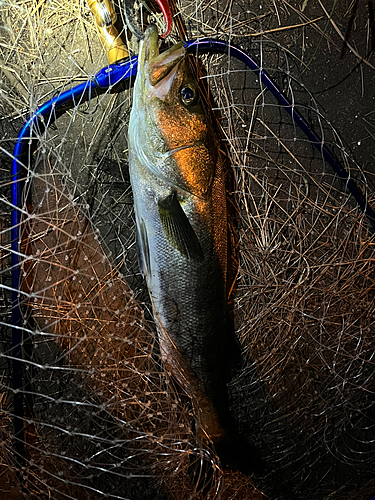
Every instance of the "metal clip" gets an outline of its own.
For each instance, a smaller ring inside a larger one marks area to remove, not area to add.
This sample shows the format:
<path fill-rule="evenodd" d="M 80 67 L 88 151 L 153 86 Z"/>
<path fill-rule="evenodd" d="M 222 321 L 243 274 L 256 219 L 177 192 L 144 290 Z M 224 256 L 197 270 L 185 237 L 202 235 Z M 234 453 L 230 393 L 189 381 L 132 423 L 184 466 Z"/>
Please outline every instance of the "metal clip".
<path fill-rule="evenodd" d="M 124 6 L 124 13 L 125 19 L 127 26 L 132 33 L 139 39 L 143 39 L 144 35 L 137 23 L 134 13 L 134 0 L 124 0 L 123 4 Z M 163 14 L 166 26 L 166 31 L 159 37 L 166 38 L 169 34 L 172 28 L 172 16 L 168 0 L 155 0 L 161 10 Z"/>

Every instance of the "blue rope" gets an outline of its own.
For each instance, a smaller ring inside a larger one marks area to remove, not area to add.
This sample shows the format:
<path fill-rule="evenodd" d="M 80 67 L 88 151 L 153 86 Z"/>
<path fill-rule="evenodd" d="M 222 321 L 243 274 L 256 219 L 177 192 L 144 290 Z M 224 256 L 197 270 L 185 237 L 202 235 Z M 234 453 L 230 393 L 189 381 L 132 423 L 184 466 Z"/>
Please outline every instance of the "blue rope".
<path fill-rule="evenodd" d="M 36 137 L 35 130 L 38 124 L 43 127 L 47 127 L 54 122 L 61 107 L 69 104 L 74 106 L 83 100 L 83 96 L 89 96 L 95 91 L 100 93 L 110 89 L 119 82 L 128 80 L 136 76 L 137 66 L 137 56 L 103 68 L 90 80 L 72 88 L 53 98 L 38 108 L 21 129 L 15 146 L 12 167 L 12 203 L 15 208 L 12 213 L 11 246 L 12 252 L 12 326 L 13 387 L 14 391 L 14 426 L 18 444 L 16 450 L 18 457 L 23 458 L 23 407 L 22 384 L 22 353 L 21 349 L 22 337 L 20 299 L 20 226 L 22 201 L 21 197 L 23 180 L 30 160 L 30 153 L 32 141 Z M 238 59 L 254 72 L 307 137 L 323 156 L 338 176 L 342 179 L 375 230 L 375 214 L 355 182 L 350 178 L 348 173 L 323 142 L 311 129 L 293 104 L 287 99 L 265 71 L 261 69 L 257 62 L 240 48 L 227 42 L 209 39 L 207 40 L 195 40 L 186 42 L 185 47 L 189 53 L 221 53 Z"/>

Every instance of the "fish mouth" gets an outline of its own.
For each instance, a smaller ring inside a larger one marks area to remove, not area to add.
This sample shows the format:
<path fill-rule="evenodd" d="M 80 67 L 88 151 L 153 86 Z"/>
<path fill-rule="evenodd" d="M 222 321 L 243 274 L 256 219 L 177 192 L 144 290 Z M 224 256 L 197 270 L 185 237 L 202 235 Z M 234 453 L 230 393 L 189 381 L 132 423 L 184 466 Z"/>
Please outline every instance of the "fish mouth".
<path fill-rule="evenodd" d="M 158 86 L 162 83 L 163 90 L 162 94 L 167 94 L 176 71 L 179 64 L 185 57 L 185 49 L 182 42 L 174 45 L 160 54 L 158 41 L 159 37 L 157 29 L 155 25 L 149 25 L 146 29 L 144 39 L 140 51 L 139 59 L 141 63 L 141 69 L 144 73 L 145 82 L 149 88 Z"/>

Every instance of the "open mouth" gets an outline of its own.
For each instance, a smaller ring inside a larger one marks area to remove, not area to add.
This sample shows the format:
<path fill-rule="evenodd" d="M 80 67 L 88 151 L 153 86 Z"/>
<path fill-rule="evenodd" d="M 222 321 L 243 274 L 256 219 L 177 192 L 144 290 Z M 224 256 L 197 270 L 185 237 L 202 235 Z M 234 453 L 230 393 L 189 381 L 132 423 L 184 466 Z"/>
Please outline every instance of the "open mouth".
<path fill-rule="evenodd" d="M 155 86 L 171 72 L 185 56 L 185 49 L 182 42 L 174 45 L 160 54 L 159 52 L 158 37 L 158 32 L 155 25 L 149 25 L 146 30 L 140 56 L 140 59 L 146 69 L 148 75 L 148 79 L 151 86 Z"/>

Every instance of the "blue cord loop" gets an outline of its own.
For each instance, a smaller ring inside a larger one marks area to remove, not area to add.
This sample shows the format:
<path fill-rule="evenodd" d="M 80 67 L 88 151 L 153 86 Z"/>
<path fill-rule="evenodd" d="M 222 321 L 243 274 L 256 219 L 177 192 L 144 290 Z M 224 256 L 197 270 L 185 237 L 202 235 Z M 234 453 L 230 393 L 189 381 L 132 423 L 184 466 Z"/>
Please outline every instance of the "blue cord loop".
<path fill-rule="evenodd" d="M 128 80 L 136 76 L 138 63 L 138 56 L 134 56 L 129 59 L 124 60 L 119 62 L 120 63 L 113 64 L 103 68 L 95 75 L 94 80 L 98 87 L 106 90 L 112 87 L 122 81 Z"/>
<path fill-rule="evenodd" d="M 63 107 L 83 102 L 84 98 L 91 95 L 94 91 L 99 93 L 109 89 L 121 82 L 129 81 L 136 75 L 138 62 L 137 55 L 133 57 L 103 68 L 91 79 L 56 96 L 41 106 L 29 119 L 20 131 L 14 151 L 14 157 L 12 165 L 12 203 L 15 208 L 12 213 L 11 247 L 12 251 L 12 320 L 13 324 L 12 339 L 13 375 L 14 403 L 14 423 L 18 446 L 15 450 L 21 459 L 23 455 L 23 410 L 22 387 L 22 353 L 21 349 L 22 337 L 20 299 L 19 295 L 20 279 L 20 234 L 22 195 L 22 187 L 25 169 L 30 161 L 31 142 L 36 139 L 35 131 L 40 124 L 44 129 L 54 122 Z M 270 77 L 251 56 L 247 54 L 240 48 L 222 40 L 209 39 L 186 41 L 185 47 L 189 53 L 221 53 L 238 59 L 254 72 L 279 103 L 291 117 L 305 135 L 320 152 L 336 174 L 342 179 L 375 230 L 375 214 L 355 182 L 350 177 L 346 170 L 318 136 L 312 130 L 293 104 L 286 98 Z"/>

